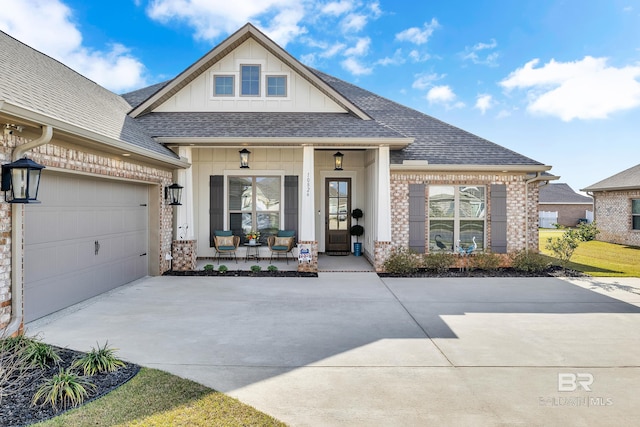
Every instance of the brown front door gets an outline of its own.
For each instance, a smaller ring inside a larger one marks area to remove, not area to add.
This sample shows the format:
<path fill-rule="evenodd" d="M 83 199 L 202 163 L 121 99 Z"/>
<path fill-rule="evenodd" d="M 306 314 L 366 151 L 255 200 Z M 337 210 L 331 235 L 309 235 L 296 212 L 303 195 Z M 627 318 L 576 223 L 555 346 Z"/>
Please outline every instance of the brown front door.
<path fill-rule="evenodd" d="M 325 191 L 326 197 L 326 217 L 325 222 L 326 234 L 326 241 L 325 248 L 326 252 L 350 252 L 350 233 L 351 215 L 350 217 L 351 205 L 350 200 L 351 178 L 327 178 Z"/>

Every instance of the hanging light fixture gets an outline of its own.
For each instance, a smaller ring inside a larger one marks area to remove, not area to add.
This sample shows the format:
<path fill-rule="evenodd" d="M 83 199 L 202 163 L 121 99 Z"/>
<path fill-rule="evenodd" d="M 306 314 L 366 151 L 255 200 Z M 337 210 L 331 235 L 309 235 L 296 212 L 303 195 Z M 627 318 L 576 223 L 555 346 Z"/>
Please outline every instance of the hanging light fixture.
<path fill-rule="evenodd" d="M 334 159 L 334 170 L 343 170 L 343 160 L 344 154 L 338 151 L 333 155 Z"/>
<path fill-rule="evenodd" d="M 181 195 L 183 187 L 176 183 L 174 183 L 169 186 L 165 187 L 165 199 L 169 201 L 169 205 L 180 206 L 181 204 Z"/>
<path fill-rule="evenodd" d="M 25 157 L 8 164 L 2 165 L 1 186 L 1 190 L 5 192 L 5 201 L 12 203 L 40 203 L 37 199 L 41 173 L 45 166 L 39 164 Z M 6 196 L 9 191 L 9 197 Z"/>
<path fill-rule="evenodd" d="M 239 150 L 240 158 L 240 168 L 249 168 L 249 156 L 251 152 L 245 148 L 240 151 Z"/>

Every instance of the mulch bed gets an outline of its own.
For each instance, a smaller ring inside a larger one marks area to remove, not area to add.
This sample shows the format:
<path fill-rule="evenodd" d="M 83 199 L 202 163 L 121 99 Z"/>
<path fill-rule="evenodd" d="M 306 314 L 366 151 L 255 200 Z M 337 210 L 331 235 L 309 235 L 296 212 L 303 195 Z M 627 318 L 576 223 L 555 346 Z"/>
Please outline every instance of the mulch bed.
<path fill-rule="evenodd" d="M 168 271 L 162 274 L 165 276 L 211 276 L 234 277 L 318 277 L 318 273 L 310 272 L 286 271 L 276 271 L 272 272 L 268 271 L 264 271 L 254 272 L 246 270 L 229 270 L 223 273 L 216 270 L 211 271 L 203 270 L 190 270 L 188 271 Z"/>
<path fill-rule="evenodd" d="M 32 398 L 42 383 L 47 379 L 58 373 L 60 369 L 69 367 L 75 359 L 82 357 L 85 353 L 53 346 L 57 351 L 62 360 L 59 364 L 36 372 L 36 378 L 27 378 L 24 384 L 19 386 L 18 392 L 2 398 L 0 406 L 0 425 L 6 427 L 27 426 L 59 415 L 65 411 L 56 412 L 49 406 L 31 405 Z M 85 403 L 96 399 L 115 389 L 128 381 L 138 373 L 140 366 L 125 361 L 125 366 L 120 368 L 116 372 L 102 373 L 90 377 L 90 381 L 95 385 L 95 389 L 89 389 L 89 397 Z"/>
<path fill-rule="evenodd" d="M 432 270 L 419 269 L 415 272 L 410 274 L 382 273 L 378 273 L 378 277 L 397 278 L 453 278 L 457 277 L 461 278 L 470 277 L 590 277 L 590 276 L 577 270 L 567 269 L 557 266 L 551 266 L 541 272 L 535 273 L 521 271 L 511 268 L 502 268 L 487 271 L 476 269 L 473 270 L 469 269 L 465 270 L 457 268 L 451 269 L 444 273 L 439 273 Z"/>

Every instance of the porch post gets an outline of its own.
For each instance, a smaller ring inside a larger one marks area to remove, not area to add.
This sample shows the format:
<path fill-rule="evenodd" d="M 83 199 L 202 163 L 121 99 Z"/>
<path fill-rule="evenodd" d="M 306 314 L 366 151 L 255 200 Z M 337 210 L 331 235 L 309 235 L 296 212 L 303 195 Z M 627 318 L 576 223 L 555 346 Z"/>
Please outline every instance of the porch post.
<path fill-rule="evenodd" d="M 298 271 L 313 272 L 317 272 L 318 266 L 318 246 L 315 235 L 315 186 L 314 147 L 310 145 L 303 145 L 303 163 L 301 185 L 301 212 L 300 219 L 299 242 L 298 251 L 308 251 L 310 257 L 300 257 L 301 261 L 298 265 Z"/>
<path fill-rule="evenodd" d="M 184 187 L 182 196 L 181 205 L 176 207 L 176 221 L 175 236 L 177 240 L 192 240 L 195 233 L 194 227 L 193 198 L 194 190 L 192 168 L 190 167 L 187 169 L 179 169 L 176 175 L 177 183 Z M 179 147 L 178 152 L 179 156 L 186 159 L 190 164 L 192 161 L 192 147 Z"/>
<path fill-rule="evenodd" d="M 377 271 L 382 271 L 384 262 L 388 255 L 391 245 L 391 202 L 390 173 L 390 152 L 388 146 L 380 146 L 377 152 L 377 174 L 378 182 L 376 238 L 374 242 L 374 266 Z"/>

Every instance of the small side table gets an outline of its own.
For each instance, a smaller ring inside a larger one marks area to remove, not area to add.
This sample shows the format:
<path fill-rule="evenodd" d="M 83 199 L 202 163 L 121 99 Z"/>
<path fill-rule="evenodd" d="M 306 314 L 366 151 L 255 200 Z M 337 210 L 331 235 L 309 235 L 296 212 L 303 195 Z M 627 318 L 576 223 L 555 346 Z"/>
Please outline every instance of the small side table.
<path fill-rule="evenodd" d="M 249 244 L 250 243 L 245 243 L 242 245 L 246 247 L 245 262 L 246 262 L 250 259 L 255 259 L 257 263 L 258 261 L 259 263 L 259 250 L 262 245 L 262 243 Z"/>

